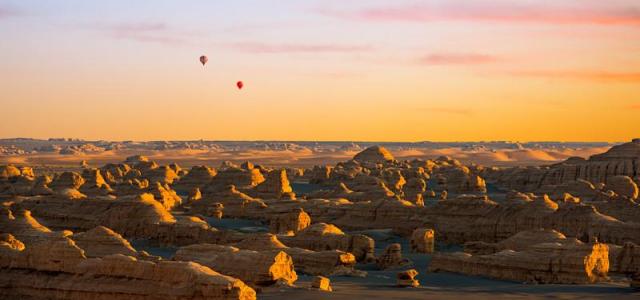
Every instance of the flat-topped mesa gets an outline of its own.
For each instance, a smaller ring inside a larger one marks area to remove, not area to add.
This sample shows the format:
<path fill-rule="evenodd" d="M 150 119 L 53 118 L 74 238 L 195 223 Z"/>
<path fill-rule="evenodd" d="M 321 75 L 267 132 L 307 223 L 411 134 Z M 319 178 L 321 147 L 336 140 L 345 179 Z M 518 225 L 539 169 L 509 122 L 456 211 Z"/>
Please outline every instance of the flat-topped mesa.
<path fill-rule="evenodd" d="M 358 234 L 352 235 L 348 235 L 343 232 L 337 227 L 333 225 L 324 223 L 316 223 L 299 232 L 294 236 L 281 236 L 282 242 L 289 246 L 302 248 L 316 251 L 329 250 L 339 250 L 352 253 L 358 261 L 371 260 L 374 256 L 374 240 L 364 235 Z"/>
<path fill-rule="evenodd" d="M 267 205 L 262 200 L 254 198 L 240 191 L 233 185 L 229 185 L 212 194 L 205 194 L 202 199 L 191 204 L 191 212 L 212 216 L 215 211 L 210 208 L 215 207 L 222 203 L 224 211 L 225 216 L 241 218 L 240 217 L 263 215 Z"/>
<path fill-rule="evenodd" d="M 385 148 L 381 146 L 376 145 L 367 148 L 354 156 L 353 159 L 359 162 L 376 163 L 382 163 L 391 162 L 395 160 L 394 156 Z"/>
<path fill-rule="evenodd" d="M 180 193 L 187 193 L 197 188 L 201 189 L 211 181 L 217 175 L 217 171 L 215 169 L 205 166 L 193 166 L 186 175 L 182 177 L 172 185 L 175 190 Z"/>
<path fill-rule="evenodd" d="M 295 269 L 300 272 L 311 275 L 320 275 L 325 276 L 340 275 L 361 276 L 366 273 L 361 271 L 355 270 L 356 260 L 353 254 L 338 250 L 334 250 L 314 251 L 306 249 L 293 247 L 288 247 L 281 242 L 276 235 L 266 233 L 262 234 L 254 234 L 244 238 L 244 239 L 233 246 L 243 249 L 258 251 L 277 252 L 283 251 L 292 257 Z"/>
<path fill-rule="evenodd" d="M 487 170 L 484 175 L 492 182 L 502 188 L 528 192 L 534 192 L 542 188 L 546 188 L 550 186 L 557 186 L 567 182 L 583 179 L 595 184 L 606 183 L 611 177 L 619 175 L 628 176 L 638 183 L 637 177 L 640 172 L 640 144 L 636 139 L 631 142 L 614 146 L 604 153 L 591 156 L 588 160 L 580 159 L 569 159 L 564 162 L 544 167 L 527 167 L 509 168 L 497 170 Z"/>
<path fill-rule="evenodd" d="M 191 299 L 195 300 L 214 299 L 256 299 L 255 291 L 238 279 L 220 274 L 208 268 L 192 262 L 181 262 L 161 261 L 157 263 L 149 261 L 140 261 L 132 257 L 119 254 L 98 258 L 87 258 L 84 251 L 67 237 L 56 236 L 22 249 L 13 248 L 7 243 L 0 243 L 0 269 L 3 275 L 0 279 L 0 295 L 9 299 L 23 299 L 35 297 L 49 299 L 93 299 L 104 298 L 106 294 L 111 299 L 119 300 L 132 299 Z"/>
<path fill-rule="evenodd" d="M 182 261 L 193 261 L 209 267 L 224 274 L 230 275 L 238 278 L 247 283 L 258 285 L 269 285 L 279 282 L 283 282 L 287 284 L 293 284 L 297 279 L 297 275 L 294 270 L 293 261 L 289 255 L 282 251 L 260 252 L 248 250 L 241 250 L 235 247 L 209 244 L 197 244 L 180 248 L 172 259 Z"/>
<path fill-rule="evenodd" d="M 436 253 L 433 257 L 429 269 L 431 271 L 443 271 L 475 276 L 484 276 L 498 279 L 525 282 L 566 284 L 585 284 L 608 280 L 607 274 L 609 270 L 609 249 L 607 245 L 599 243 L 585 244 L 573 238 L 564 241 L 531 245 L 522 251 L 504 250 L 492 254 L 480 255 L 459 252 L 453 253 Z"/>
<path fill-rule="evenodd" d="M 264 177 L 259 168 L 253 168 L 249 170 L 246 170 L 236 166 L 231 166 L 218 171 L 216 176 L 207 184 L 201 189 L 204 195 L 215 195 L 218 191 L 223 190 L 230 185 L 234 185 L 241 190 L 248 190 L 253 188 L 265 181 Z"/>

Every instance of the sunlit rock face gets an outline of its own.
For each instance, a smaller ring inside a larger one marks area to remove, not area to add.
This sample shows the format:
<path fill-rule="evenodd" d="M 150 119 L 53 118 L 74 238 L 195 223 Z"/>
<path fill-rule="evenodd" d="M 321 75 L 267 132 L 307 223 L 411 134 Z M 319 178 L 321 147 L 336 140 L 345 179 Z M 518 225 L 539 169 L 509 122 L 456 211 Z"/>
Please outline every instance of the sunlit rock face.
<path fill-rule="evenodd" d="M 210 269 L 191 262 L 163 262 L 141 261 L 131 256 L 110 253 L 117 252 L 136 253 L 125 240 L 108 228 L 97 228 L 86 233 L 75 235 L 68 231 L 54 232 L 42 225 L 32 217 L 30 211 L 12 211 L 5 207 L 0 218 L 0 228 L 8 233 L 2 235 L 0 242 L 0 284 L 0 295 L 9 299 L 39 298 L 52 299 L 76 299 L 99 298 L 109 295 L 110 299 L 159 299 L 163 298 L 190 299 L 255 299 L 255 291 L 237 279 L 217 273 Z M 185 286 L 185 289 L 174 289 L 175 285 Z M 80 248 L 80 244 L 88 247 L 87 251 Z M 74 242 L 73 238 L 77 238 L 79 243 Z"/>
<path fill-rule="evenodd" d="M 182 176 L 178 181 L 173 184 L 173 188 L 178 192 L 183 193 L 188 193 L 196 188 L 201 189 L 211 181 L 217 175 L 217 171 L 215 169 L 205 166 L 193 166 L 186 175 Z"/>
<path fill-rule="evenodd" d="M 395 159 L 391 153 L 385 148 L 380 146 L 372 146 L 355 155 L 353 159 L 360 162 L 373 163 L 381 163 L 393 161 Z"/>
<path fill-rule="evenodd" d="M 539 167 L 509 168 L 496 171 L 489 171 L 484 174 L 491 182 L 494 182 L 503 187 L 520 191 L 535 191 L 541 188 L 559 185 L 579 179 L 583 179 L 592 183 L 607 183 L 612 178 L 616 176 L 628 176 L 638 183 L 638 174 L 640 174 L 640 141 L 636 139 L 631 142 L 615 146 L 605 153 L 594 155 L 587 160 L 579 159 L 570 159 L 564 162 L 546 167 Z"/>
<path fill-rule="evenodd" d="M 300 231 L 308 227 L 311 223 L 311 219 L 309 215 L 301 208 L 284 214 L 273 216 L 270 223 L 270 230 L 272 233 L 279 234 L 294 235 Z"/>
<path fill-rule="evenodd" d="M 282 251 L 277 252 L 273 251 L 263 251 L 241 250 L 235 247 L 209 244 L 198 244 L 180 248 L 172 259 L 180 261 L 193 261 L 228 275 L 236 277 L 247 283 L 259 285 L 270 285 L 280 281 L 288 284 L 292 284 L 297 280 L 297 276 L 293 266 L 293 260 L 289 255 Z"/>
<path fill-rule="evenodd" d="M 475 253 L 486 253 L 484 254 L 473 254 L 460 252 L 454 253 L 439 253 L 435 254 L 429 267 L 429 271 L 445 271 L 522 282 L 579 284 L 590 283 L 608 280 L 609 264 L 609 248 L 606 244 L 596 243 L 584 243 L 574 238 L 567 239 L 562 235 L 554 232 L 544 231 L 534 231 L 526 233 L 521 233 L 500 244 L 480 246 L 476 244 L 473 249 Z"/>

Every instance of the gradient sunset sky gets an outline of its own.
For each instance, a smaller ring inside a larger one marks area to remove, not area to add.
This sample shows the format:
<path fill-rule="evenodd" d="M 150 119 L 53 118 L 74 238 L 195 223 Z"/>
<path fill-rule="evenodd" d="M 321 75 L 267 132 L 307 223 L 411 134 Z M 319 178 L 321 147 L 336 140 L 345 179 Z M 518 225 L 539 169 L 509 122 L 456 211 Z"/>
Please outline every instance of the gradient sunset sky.
<path fill-rule="evenodd" d="M 640 1 L 635 0 L 423 1 L 327 0 L 305 1 L 296 0 L 172 1 L 0 0 L 0 103 L 3 112 L 0 121 L 0 137 L 64 137 L 117 140 L 176 140 L 180 139 L 251 140 L 470 141 L 490 140 L 625 141 L 640 136 Z M 204 69 L 197 60 L 202 53 L 210 57 Z M 245 87 L 241 92 L 234 87 L 237 80 L 244 81 Z"/>

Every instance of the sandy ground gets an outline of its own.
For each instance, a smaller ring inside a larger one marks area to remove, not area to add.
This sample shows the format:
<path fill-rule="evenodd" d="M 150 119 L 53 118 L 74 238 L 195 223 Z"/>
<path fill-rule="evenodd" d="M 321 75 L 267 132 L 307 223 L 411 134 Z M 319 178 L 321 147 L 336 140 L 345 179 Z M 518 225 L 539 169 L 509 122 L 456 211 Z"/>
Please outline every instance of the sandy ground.
<path fill-rule="evenodd" d="M 222 161 L 230 161 L 238 163 L 246 161 L 272 166 L 308 167 L 315 165 L 333 164 L 350 159 L 358 152 L 354 151 L 316 152 L 307 149 L 296 151 L 289 150 L 277 151 L 263 151 L 255 150 L 233 151 L 185 150 L 117 150 L 91 154 L 64 155 L 49 153 L 44 153 L 6 156 L 0 156 L 0 164 L 12 164 L 59 168 L 63 167 L 70 168 L 78 167 L 81 161 L 86 160 L 91 166 L 101 166 L 107 163 L 123 162 L 126 157 L 139 154 L 144 155 L 161 164 L 176 163 L 185 167 L 196 165 L 218 166 Z M 486 166 L 544 165 L 559 162 L 573 156 L 577 156 L 587 158 L 592 155 L 605 152 L 609 147 L 593 147 L 581 149 L 549 149 L 545 150 L 537 149 L 518 149 L 467 151 L 459 148 L 391 150 L 397 159 L 432 159 L 445 155 L 458 159 L 466 163 L 475 163 Z"/>

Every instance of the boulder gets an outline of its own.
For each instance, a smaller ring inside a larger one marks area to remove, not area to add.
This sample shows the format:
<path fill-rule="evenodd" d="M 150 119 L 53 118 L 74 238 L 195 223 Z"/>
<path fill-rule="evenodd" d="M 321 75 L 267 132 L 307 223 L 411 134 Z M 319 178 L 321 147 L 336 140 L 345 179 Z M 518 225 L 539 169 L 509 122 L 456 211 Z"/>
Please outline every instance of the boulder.
<path fill-rule="evenodd" d="M 419 280 L 415 279 L 415 278 L 419 273 L 414 269 L 404 271 L 400 272 L 397 273 L 397 286 L 400 287 L 416 287 L 420 286 Z"/>

